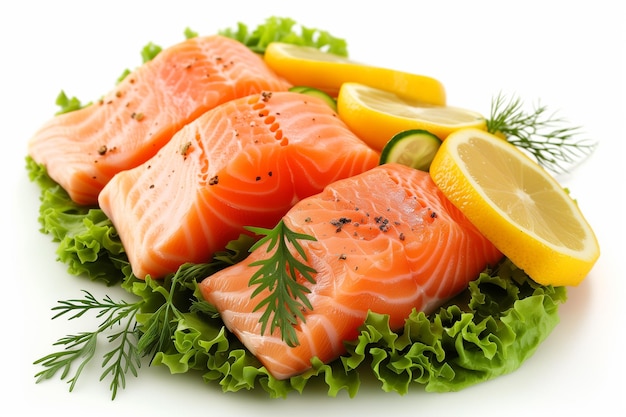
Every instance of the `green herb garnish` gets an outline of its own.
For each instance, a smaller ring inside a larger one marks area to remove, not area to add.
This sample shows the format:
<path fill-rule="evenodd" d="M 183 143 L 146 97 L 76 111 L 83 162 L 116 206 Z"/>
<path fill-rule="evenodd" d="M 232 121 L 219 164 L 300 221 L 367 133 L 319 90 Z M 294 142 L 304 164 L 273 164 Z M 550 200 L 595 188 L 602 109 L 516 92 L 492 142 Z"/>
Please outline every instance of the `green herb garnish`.
<path fill-rule="evenodd" d="M 78 365 L 69 382 L 72 391 L 83 369 L 94 357 L 97 350 L 99 339 L 106 336 L 110 350 L 103 354 L 102 368 L 105 368 L 99 380 L 104 380 L 109 374 L 112 378 L 110 385 L 113 400 L 116 396 L 119 388 L 125 388 L 126 375 L 129 371 L 136 377 L 141 366 L 141 358 L 147 355 L 154 357 L 155 353 L 176 351 L 172 336 L 176 330 L 178 322 L 184 319 L 184 315 L 191 307 L 196 279 L 201 279 L 214 272 L 221 260 L 213 263 L 201 264 L 184 264 L 175 274 L 171 274 L 162 281 L 151 280 L 148 276 L 145 281 L 130 277 L 124 284 L 130 292 L 141 297 L 138 301 L 131 303 L 124 301 L 113 301 L 108 295 L 99 302 L 90 292 L 84 291 L 84 298 L 61 301 L 51 310 L 59 312 L 52 319 L 71 314 L 70 320 L 79 318 L 91 311 L 96 312 L 96 318 L 104 318 L 96 330 L 82 332 L 59 339 L 54 345 L 63 345 L 63 349 L 38 359 L 33 363 L 42 365 L 44 369 L 36 374 L 37 382 L 51 378 L 61 370 L 61 380 L 68 376 L 74 366 Z"/>
<path fill-rule="evenodd" d="M 270 333 L 279 327 L 282 339 L 291 347 L 299 344 L 294 326 L 298 323 L 298 320 L 305 321 L 303 309 L 313 309 L 306 295 L 310 290 L 296 280 L 300 275 L 311 283 L 316 283 L 312 275 L 316 273 L 315 269 L 297 259 L 292 252 L 292 247 L 306 262 L 306 255 L 298 240 L 316 240 L 313 236 L 291 231 L 282 220 L 272 229 L 249 227 L 247 229 L 257 234 L 264 236 L 250 248 L 250 252 L 268 243 L 267 252 L 275 250 L 269 258 L 250 263 L 250 266 L 262 266 L 253 275 L 249 282 L 249 287 L 257 286 L 250 297 L 254 298 L 265 290 L 269 290 L 269 295 L 257 304 L 254 311 L 265 309 L 259 321 L 262 325 L 261 334 L 265 333 L 269 322 Z"/>
<path fill-rule="evenodd" d="M 154 42 L 149 42 L 149 43 L 145 45 L 142 49 L 141 53 L 142 63 L 146 63 L 152 60 L 162 51 L 162 47 L 153 43 Z"/>
<path fill-rule="evenodd" d="M 60 311 L 52 319 L 71 314 L 70 320 L 81 317 L 88 312 L 97 311 L 97 318 L 105 318 L 95 331 L 85 332 L 67 336 L 58 340 L 54 345 L 63 345 L 63 349 L 36 360 L 33 364 L 41 364 L 45 369 L 36 374 L 37 382 L 52 378 L 58 371 L 62 371 L 60 379 L 65 379 L 70 373 L 74 365 L 78 361 L 78 366 L 70 380 L 70 392 L 74 388 L 82 371 L 88 362 L 94 357 L 97 347 L 99 337 L 116 326 L 121 326 L 121 330 L 107 336 L 108 342 L 114 347 L 104 355 L 103 368 L 108 365 L 99 379 L 104 380 L 110 373 L 112 380 L 110 386 L 113 400 L 119 387 L 125 388 L 125 374 L 129 371 L 137 377 L 137 370 L 141 365 L 140 355 L 136 343 L 137 339 L 134 319 L 143 302 L 139 302 L 130 304 L 124 301 L 116 302 L 107 296 L 99 302 L 90 292 L 83 291 L 86 296 L 82 299 L 74 299 L 61 302 L 51 310 Z"/>
<path fill-rule="evenodd" d="M 132 291 L 136 293 L 143 291 L 154 292 L 161 295 L 164 301 L 157 309 L 138 316 L 137 320 L 140 324 L 141 336 L 138 343 L 138 350 L 144 355 L 154 355 L 159 352 L 167 352 L 174 349 L 172 337 L 179 321 L 183 319 L 184 314 L 191 308 L 191 293 L 182 292 L 177 288 L 193 290 L 196 280 L 201 280 L 215 272 L 215 265 L 211 263 L 201 264 L 192 264 L 188 263 L 180 267 L 176 273 L 168 276 L 163 284 L 157 284 L 153 281 L 149 281 L 147 285 L 140 281 L 133 285 L 140 286 L 141 290 L 136 288 Z"/>
<path fill-rule="evenodd" d="M 511 97 L 507 100 L 504 95 L 499 94 L 492 101 L 491 106 L 490 117 L 487 121 L 487 128 L 489 132 L 504 136 L 508 142 L 526 151 L 535 158 L 540 165 L 556 173 L 562 173 L 567 172 L 568 168 L 580 162 L 592 153 L 598 144 L 579 138 L 581 131 L 580 127 L 563 127 L 565 120 L 559 117 L 554 113 L 547 113 L 547 106 L 537 105 L 529 113 L 524 110 L 522 101 L 517 97 Z"/>
<path fill-rule="evenodd" d="M 453 391 L 513 371 L 530 355 L 558 322 L 557 308 L 566 298 L 565 289 L 539 286 L 507 260 L 495 271 L 485 271 L 456 301 L 430 316 L 415 311 L 408 317 L 404 329 L 391 331 L 387 316 L 371 313 L 359 331 L 358 339 L 347 344 L 347 354 L 329 364 L 314 359 L 311 371 L 285 380 L 278 380 L 228 331 L 215 308 L 202 299 L 196 284 L 219 269 L 244 260 L 253 244 L 251 236 L 243 235 L 214 256 L 211 264 L 185 265 L 162 281 L 134 278 L 117 232 L 100 209 L 79 206 L 29 157 L 27 163 L 30 179 L 41 188 L 40 222 L 42 231 L 59 244 L 57 251 L 59 261 L 68 265 L 68 272 L 114 285 L 119 284 L 138 300 L 132 303 L 114 301 L 107 296 L 100 301 L 86 291 L 84 298 L 60 302 L 53 310 L 60 316 L 79 318 L 92 311 L 102 321 L 95 330 L 61 338 L 56 344 L 64 349 L 35 361 L 45 368 L 35 375 L 38 382 L 60 374 L 63 380 L 73 372 L 69 382 L 71 392 L 85 366 L 101 348 L 110 349 L 102 356 L 103 378 L 112 378 L 110 386 L 113 398 L 125 384 L 127 371 L 136 375 L 144 356 L 152 355 L 151 365 L 165 365 L 173 373 L 197 372 L 205 382 L 218 384 L 225 393 L 260 388 L 274 398 L 287 396 L 290 392 L 302 392 L 308 382 L 316 380 L 328 386 L 328 395 L 335 396 L 344 389 L 352 398 L 359 389 L 361 374 L 369 369 L 385 390 L 404 394 L 413 385 L 424 385 L 427 391 Z M 272 258 L 255 263 L 261 267 L 250 283 L 257 286 L 257 296 L 266 287 L 272 294 L 260 302 L 258 309 L 265 308 L 263 329 L 282 329 L 284 340 L 297 344 L 293 325 L 303 318 L 301 308 L 311 308 L 307 288 L 295 281 L 300 275 L 312 283 L 314 270 L 299 260 L 305 257 L 298 240 L 312 238 L 291 231 L 283 223 L 274 229 L 249 228 L 266 236 L 257 246 L 267 243 L 268 250 L 275 249 Z M 300 33 L 294 32 L 297 27 L 290 19 L 270 18 L 265 25 L 250 31 L 240 23 L 238 31 L 224 31 L 244 40 L 251 49 L 261 52 L 269 40 L 306 42 L 339 55 L 345 55 L 345 41 L 328 36 L 326 32 L 303 28 Z M 532 117 L 525 120 L 519 104 L 504 105 L 498 98 L 490 127 L 514 140 L 511 127 L 522 130 L 524 123 L 532 123 Z M 63 94 L 56 102 L 67 111 L 81 107 L 80 102 Z M 197 36 L 196 32 L 186 29 L 185 38 Z M 96 343 L 104 337 L 107 344 Z M 532 322 L 543 326 L 526 326 Z"/>
<path fill-rule="evenodd" d="M 69 98 L 63 90 L 58 95 L 56 99 L 56 105 L 60 108 L 55 115 L 58 115 L 76 110 L 81 109 L 83 106 L 78 98 L 74 97 Z"/>
<path fill-rule="evenodd" d="M 198 32 L 192 30 L 191 28 L 187 27 L 184 31 L 184 35 L 185 39 L 191 39 L 196 37 L 199 36 Z"/>
<path fill-rule="evenodd" d="M 297 24 L 294 19 L 277 17 L 274 16 L 269 18 L 262 24 L 251 30 L 243 23 L 239 22 L 236 29 L 229 28 L 219 31 L 219 34 L 239 41 L 256 53 L 263 54 L 268 44 L 272 42 L 282 42 L 313 47 L 336 55 L 347 56 L 347 44 L 345 40 L 332 35 L 327 31 L 305 27 Z"/>

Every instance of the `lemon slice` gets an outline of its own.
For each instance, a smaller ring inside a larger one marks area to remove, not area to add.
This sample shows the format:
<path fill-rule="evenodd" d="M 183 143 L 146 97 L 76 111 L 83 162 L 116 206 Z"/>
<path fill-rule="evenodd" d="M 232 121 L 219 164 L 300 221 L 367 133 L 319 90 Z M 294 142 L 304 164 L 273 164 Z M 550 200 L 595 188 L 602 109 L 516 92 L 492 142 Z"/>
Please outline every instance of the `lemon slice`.
<path fill-rule="evenodd" d="M 350 82 L 342 84 L 337 100 L 338 113 L 341 118 L 350 128 L 358 136 L 374 149 L 381 150 L 390 139 L 399 132 L 411 129 L 419 129 L 426 130 L 443 140 L 452 132 L 461 128 L 474 127 L 486 130 L 486 120 L 482 115 L 476 112 L 456 107 L 429 104 L 418 100 L 406 98 L 392 92 L 358 83 Z"/>
<path fill-rule="evenodd" d="M 273 71 L 294 85 L 301 85 L 321 89 L 335 98 L 343 82 L 357 82 L 398 93 L 413 99 L 437 105 L 444 105 L 446 101 L 445 90 L 441 82 L 431 77 L 362 64 L 340 56 L 322 51 L 316 48 L 277 42 L 273 42 L 267 46 L 264 56 L 264 60 Z"/>
<path fill-rule="evenodd" d="M 465 214 L 468 219 L 505 255 L 535 281 L 544 285 L 577 285 L 587 276 L 600 254 L 599 246 L 593 231 L 577 205 L 557 181 L 533 160 L 513 145 L 487 132 L 477 129 L 463 129 L 452 134 L 443 142 L 430 166 L 430 175 L 446 197 Z"/>

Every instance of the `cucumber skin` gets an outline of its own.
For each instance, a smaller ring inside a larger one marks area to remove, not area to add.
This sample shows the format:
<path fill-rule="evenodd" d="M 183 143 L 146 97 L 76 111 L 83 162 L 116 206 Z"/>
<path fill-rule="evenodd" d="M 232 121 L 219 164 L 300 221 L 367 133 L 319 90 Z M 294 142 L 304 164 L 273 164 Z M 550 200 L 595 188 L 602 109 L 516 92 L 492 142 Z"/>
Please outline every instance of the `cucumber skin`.
<path fill-rule="evenodd" d="M 441 144 L 441 140 L 433 134 L 425 130 L 419 129 L 413 129 L 405 131 L 399 132 L 390 139 L 382 150 L 380 158 L 380 164 L 391 163 L 400 163 L 420 170 L 427 171 L 437 150 Z M 429 146 L 422 147 L 428 152 L 421 152 L 421 156 L 419 160 L 412 160 L 410 164 L 405 162 L 400 162 L 403 152 L 398 152 L 398 148 L 402 146 L 401 151 L 407 147 L 406 142 L 415 140 L 428 144 Z"/>
<path fill-rule="evenodd" d="M 295 92 L 312 96 L 320 98 L 326 102 L 336 113 L 337 107 L 336 100 L 328 94 L 322 90 L 311 87 L 303 86 L 294 86 L 289 89 L 290 92 Z"/>

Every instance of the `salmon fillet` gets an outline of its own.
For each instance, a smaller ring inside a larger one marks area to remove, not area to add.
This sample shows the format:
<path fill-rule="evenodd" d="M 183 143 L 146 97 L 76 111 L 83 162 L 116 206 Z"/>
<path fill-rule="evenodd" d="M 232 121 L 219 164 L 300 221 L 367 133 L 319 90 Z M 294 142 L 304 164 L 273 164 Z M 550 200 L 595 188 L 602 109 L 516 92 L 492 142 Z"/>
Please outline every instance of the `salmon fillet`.
<path fill-rule="evenodd" d="M 120 237 L 135 275 L 141 279 L 148 275 L 155 279 L 176 271 L 184 262 L 207 263 L 215 251 L 223 250 L 227 243 L 245 232 L 244 226 L 271 227 L 300 199 L 319 192 L 331 182 L 363 172 L 377 165 L 379 155 L 353 134 L 324 101 L 318 98 L 291 92 L 267 92 L 229 101 L 207 112 L 183 128 L 152 158 L 140 166 L 117 174 L 103 189 L 99 198 L 100 207 L 113 223 Z"/>
<path fill-rule="evenodd" d="M 270 70 L 259 56 L 239 42 L 219 35 L 193 38 L 163 50 L 152 60 L 139 67 L 99 101 L 79 110 L 59 115 L 50 120 L 37 131 L 28 144 L 29 155 L 37 162 L 45 166 L 50 177 L 62 186 L 77 204 L 96 205 L 99 192 L 117 172 L 137 166 L 150 158 L 183 126 L 217 105 L 233 99 L 268 90 L 281 91 L 288 89 L 289 85 Z"/>
<path fill-rule="evenodd" d="M 262 311 L 253 311 L 260 300 L 267 297 L 267 290 L 251 300 L 254 289 L 247 284 L 258 266 L 249 266 L 252 262 L 269 258 L 266 247 L 262 246 L 251 253 L 247 259 L 204 279 L 199 285 L 203 298 L 217 308 L 225 324 L 276 378 L 283 379 L 302 373 L 311 367 L 311 358 L 317 357 L 324 362 L 329 362 L 345 352 L 344 341 L 355 340 L 369 310 L 390 316 L 390 328 L 399 329 L 414 308 L 429 313 L 460 292 L 488 266 L 498 262 L 503 256 L 441 193 L 427 173 L 396 164 L 385 164 L 356 176 L 330 184 L 320 193 L 300 201 L 283 218 L 285 225 L 294 231 L 315 237 L 316 241 L 303 240 L 298 242 L 303 246 L 307 264 L 317 271 L 314 285 L 300 276 L 297 280 L 310 289 L 308 298 L 314 309 L 304 311 L 306 321 L 297 325 L 298 346 L 292 348 L 282 341 L 278 329 L 272 334 L 262 335 L 259 321 Z"/>

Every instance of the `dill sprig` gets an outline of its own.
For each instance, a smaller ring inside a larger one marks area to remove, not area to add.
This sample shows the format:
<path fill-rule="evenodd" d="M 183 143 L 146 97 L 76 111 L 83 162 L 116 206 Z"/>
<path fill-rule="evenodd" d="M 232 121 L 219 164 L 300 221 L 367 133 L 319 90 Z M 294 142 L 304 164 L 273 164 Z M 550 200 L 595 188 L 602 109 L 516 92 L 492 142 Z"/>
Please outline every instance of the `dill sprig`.
<path fill-rule="evenodd" d="M 508 142 L 528 152 L 542 166 L 557 174 L 567 172 L 569 168 L 579 163 L 593 152 L 597 144 L 587 139 L 580 139 L 581 128 L 577 126 L 563 126 L 568 122 L 553 113 L 548 113 L 547 107 L 537 104 L 531 112 L 525 112 L 523 102 L 517 97 L 513 96 L 508 99 L 505 95 L 499 94 L 491 102 L 490 116 L 487 122 L 487 128 L 489 132 L 504 136 Z"/>
<path fill-rule="evenodd" d="M 60 372 L 62 381 L 75 369 L 68 382 L 72 392 L 85 366 L 95 357 L 99 339 L 105 335 L 110 350 L 103 354 L 101 381 L 111 376 L 110 389 L 114 400 L 120 388 L 125 388 L 127 372 L 137 376 L 143 357 L 152 354 L 151 361 L 158 352 L 166 353 L 175 350 L 173 336 L 179 323 L 188 311 L 201 311 L 207 314 L 211 313 L 212 306 L 192 301 L 197 282 L 217 271 L 246 257 L 248 248 L 252 245 L 252 237 L 243 235 L 238 239 L 230 242 L 223 251 L 216 252 L 211 263 L 193 264 L 189 263 L 182 265 L 174 274 L 169 274 L 162 280 L 154 280 L 149 277 L 141 280 L 129 275 L 123 285 L 129 292 L 139 297 L 138 301 L 131 303 L 124 301 L 115 302 L 108 295 L 99 301 L 90 293 L 83 290 L 84 298 L 60 301 L 51 309 L 57 312 L 53 319 L 68 315 L 70 320 L 80 318 L 89 312 L 95 312 L 97 318 L 103 319 L 95 330 L 67 336 L 53 344 L 64 348 L 37 360 L 33 363 L 41 365 L 45 368 L 36 374 L 37 382 L 50 379 Z"/>
<path fill-rule="evenodd" d="M 267 289 L 270 294 L 258 303 L 254 311 L 265 309 L 259 321 L 262 326 L 260 334 L 264 334 L 269 323 L 270 334 L 279 327 L 282 340 L 290 346 L 294 347 L 299 344 L 295 328 L 299 320 L 305 323 L 304 310 L 313 308 L 306 295 L 311 291 L 296 279 L 301 276 L 311 283 L 315 283 L 313 276 L 315 269 L 297 259 L 292 252 L 291 247 L 306 261 L 306 255 L 298 240 L 316 240 L 312 236 L 295 232 L 289 229 L 282 220 L 272 229 L 249 227 L 247 229 L 263 237 L 250 248 L 250 252 L 267 243 L 267 252 L 275 250 L 269 258 L 252 262 L 249 266 L 260 266 L 249 281 L 249 286 L 257 286 L 251 295 L 252 299 Z"/>
<path fill-rule="evenodd" d="M 59 312 L 52 319 L 66 315 L 70 315 L 69 320 L 81 317 L 90 311 L 97 311 L 96 318 L 104 318 L 96 330 L 91 332 L 83 332 L 61 338 L 53 345 L 65 348 L 36 360 L 33 364 L 41 364 L 45 369 L 36 374 L 37 382 L 52 378 L 57 372 L 61 371 L 61 379 L 65 379 L 72 371 L 73 365 L 79 363 L 68 382 L 72 392 L 84 368 L 95 355 L 98 338 L 107 331 L 121 324 L 122 330 L 107 337 L 110 344 L 114 344 L 114 348 L 104 355 L 103 368 L 109 364 L 102 374 L 100 380 L 105 379 L 109 374 L 112 378 L 110 388 L 112 392 L 112 399 L 116 398 L 118 387 L 124 388 L 126 383 L 125 374 L 129 371 L 137 377 L 137 370 L 141 365 L 140 353 L 137 347 L 138 336 L 135 324 L 135 317 L 144 302 L 128 303 L 124 301 L 115 302 L 108 296 L 99 301 L 89 292 L 83 291 L 85 295 L 84 299 L 74 299 L 61 301 L 51 310 Z"/>

